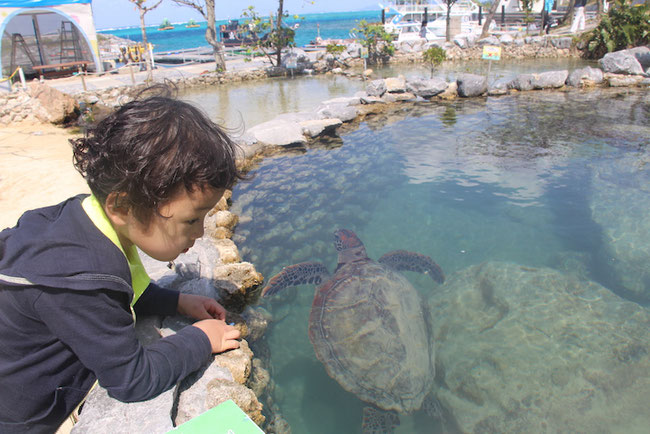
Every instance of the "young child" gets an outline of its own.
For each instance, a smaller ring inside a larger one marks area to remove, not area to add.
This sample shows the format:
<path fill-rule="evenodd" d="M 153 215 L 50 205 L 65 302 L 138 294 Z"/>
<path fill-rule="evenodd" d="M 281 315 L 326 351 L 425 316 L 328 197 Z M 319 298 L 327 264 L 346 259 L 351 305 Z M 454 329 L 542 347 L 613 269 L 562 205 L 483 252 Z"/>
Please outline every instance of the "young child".
<path fill-rule="evenodd" d="M 79 405 L 97 381 L 116 399 L 127 402 L 147 400 L 163 392 L 207 362 L 211 354 L 239 347 L 239 331 L 225 323 L 225 310 L 213 299 L 166 290 L 151 283 L 140 261 L 136 247 L 159 261 L 170 261 L 189 249 L 202 234 L 204 217 L 242 174 L 235 167 L 235 145 L 219 127 L 191 105 L 169 98 L 169 91 L 127 103 L 90 130 L 86 138 L 72 140 L 75 166 L 87 181 L 93 195 L 73 197 L 57 205 L 25 212 L 16 226 L 0 232 L 0 432 L 53 433 Z M 201 320 L 145 348 L 137 341 L 134 329 L 135 314 L 171 315 L 177 312 Z"/>

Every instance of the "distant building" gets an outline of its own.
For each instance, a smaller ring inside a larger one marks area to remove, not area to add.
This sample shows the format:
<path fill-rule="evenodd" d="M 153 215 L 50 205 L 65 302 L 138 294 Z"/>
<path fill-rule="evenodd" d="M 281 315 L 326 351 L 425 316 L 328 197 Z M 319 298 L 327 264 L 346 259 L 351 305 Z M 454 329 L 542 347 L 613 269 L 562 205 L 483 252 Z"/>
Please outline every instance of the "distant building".
<path fill-rule="evenodd" d="M 22 67 L 26 75 L 37 75 L 42 65 L 53 65 L 52 70 L 57 69 L 56 65 L 85 64 L 89 70 L 102 71 L 102 65 L 98 51 L 97 36 L 92 14 L 91 0 L 0 0 L 0 30 L 2 34 L 0 46 L 1 53 L 0 68 L 3 78 L 11 75 L 18 66 Z"/>

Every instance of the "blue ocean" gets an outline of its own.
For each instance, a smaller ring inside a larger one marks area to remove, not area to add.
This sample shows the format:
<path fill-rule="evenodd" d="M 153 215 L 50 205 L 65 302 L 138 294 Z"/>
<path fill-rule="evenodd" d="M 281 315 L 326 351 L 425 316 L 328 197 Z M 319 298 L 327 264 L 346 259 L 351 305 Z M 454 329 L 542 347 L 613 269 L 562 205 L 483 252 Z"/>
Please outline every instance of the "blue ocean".
<path fill-rule="evenodd" d="M 359 21 L 364 20 L 378 23 L 381 19 L 381 10 L 374 11 L 340 12 L 333 13 L 307 14 L 297 19 L 291 16 L 284 21 L 291 26 L 299 24 L 296 30 L 295 38 L 296 46 L 301 47 L 307 45 L 319 35 L 324 39 L 332 38 L 337 39 L 350 38 L 350 33 L 352 29 L 358 26 Z M 157 25 L 147 27 L 147 38 L 154 46 L 154 52 L 163 52 L 209 46 L 205 38 L 206 22 L 197 22 L 201 27 L 186 28 L 184 23 L 174 23 L 174 30 L 159 30 Z M 109 29 L 98 32 L 110 34 L 135 41 L 142 41 L 141 31 L 139 27 L 130 27 L 117 29 Z M 220 20 L 216 22 L 217 26 L 228 23 L 228 20 Z M 244 23 L 246 19 L 240 19 L 240 24 Z"/>

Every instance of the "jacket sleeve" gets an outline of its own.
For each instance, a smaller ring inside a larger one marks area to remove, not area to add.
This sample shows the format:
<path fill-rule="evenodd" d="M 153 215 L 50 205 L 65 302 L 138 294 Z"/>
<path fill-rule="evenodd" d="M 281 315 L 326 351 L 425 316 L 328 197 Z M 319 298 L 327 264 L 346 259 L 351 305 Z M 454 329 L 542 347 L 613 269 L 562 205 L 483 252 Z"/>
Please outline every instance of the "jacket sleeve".
<path fill-rule="evenodd" d="M 207 362 L 211 354 L 209 338 L 199 328 L 187 326 L 174 335 L 163 338 L 146 347 L 141 345 L 135 335 L 133 318 L 124 293 L 106 290 L 96 291 L 78 291 L 46 290 L 34 303 L 35 310 L 57 338 L 70 348 L 85 367 L 94 372 L 100 384 L 113 398 L 126 402 L 142 401 L 156 396 L 170 388 L 187 375 L 198 369 Z"/>
<path fill-rule="evenodd" d="M 134 309 L 137 315 L 156 315 L 171 316 L 178 313 L 177 309 L 178 305 L 179 292 L 161 287 L 153 283 L 150 283 L 134 305 Z"/>

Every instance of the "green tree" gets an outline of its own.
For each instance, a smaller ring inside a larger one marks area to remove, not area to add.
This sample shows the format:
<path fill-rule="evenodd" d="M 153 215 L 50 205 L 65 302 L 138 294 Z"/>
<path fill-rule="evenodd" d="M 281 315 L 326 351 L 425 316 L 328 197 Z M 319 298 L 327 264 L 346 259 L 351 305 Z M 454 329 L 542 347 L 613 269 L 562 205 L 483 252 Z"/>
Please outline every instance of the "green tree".
<path fill-rule="evenodd" d="M 432 46 L 423 52 L 423 58 L 426 63 L 428 63 L 430 67 L 431 77 L 433 77 L 434 72 L 435 68 L 441 64 L 446 58 L 445 50 L 440 47 L 436 46 Z"/>
<path fill-rule="evenodd" d="M 128 0 L 134 4 L 139 12 L 140 18 L 140 24 L 143 42 L 145 58 L 146 69 L 148 73 L 148 78 L 151 79 L 151 68 L 152 62 L 150 50 L 148 48 L 148 43 L 146 34 L 145 21 L 145 14 L 159 6 L 162 0 L 160 0 L 152 6 L 147 7 L 144 3 L 148 0 Z"/>
<path fill-rule="evenodd" d="M 247 29 L 247 36 L 253 41 L 252 44 L 255 49 L 263 52 L 274 66 L 281 66 L 282 49 L 295 46 L 295 31 L 283 23 L 283 18 L 288 17 L 287 13 L 283 11 L 283 0 L 280 0 L 276 17 L 271 14 L 268 18 L 261 17 L 256 11 L 254 6 L 250 6 L 242 12 L 242 17 L 247 18 L 245 25 Z M 271 56 L 271 52 L 275 52 L 275 59 Z M 299 19 L 298 15 L 293 18 Z"/>
<path fill-rule="evenodd" d="M 215 12 L 215 0 L 172 0 L 177 4 L 190 7 L 196 10 L 206 19 L 207 25 L 205 37 L 207 42 L 213 47 L 213 52 L 215 60 L 215 70 L 220 71 L 226 71 L 226 65 L 223 44 L 218 40 L 217 36 Z"/>
<path fill-rule="evenodd" d="M 650 8 L 647 3 L 634 5 L 631 0 L 614 0 L 607 15 L 603 16 L 597 27 L 584 35 L 587 45 L 586 53 L 588 57 L 599 58 L 609 52 L 650 44 Z"/>
<path fill-rule="evenodd" d="M 371 64 L 383 63 L 395 54 L 395 48 L 392 44 L 393 36 L 386 32 L 382 24 L 377 24 L 369 23 L 365 20 L 361 20 L 358 27 L 351 30 L 355 33 L 360 33 L 362 37 L 357 38 L 358 42 L 368 50 L 368 62 Z"/>

